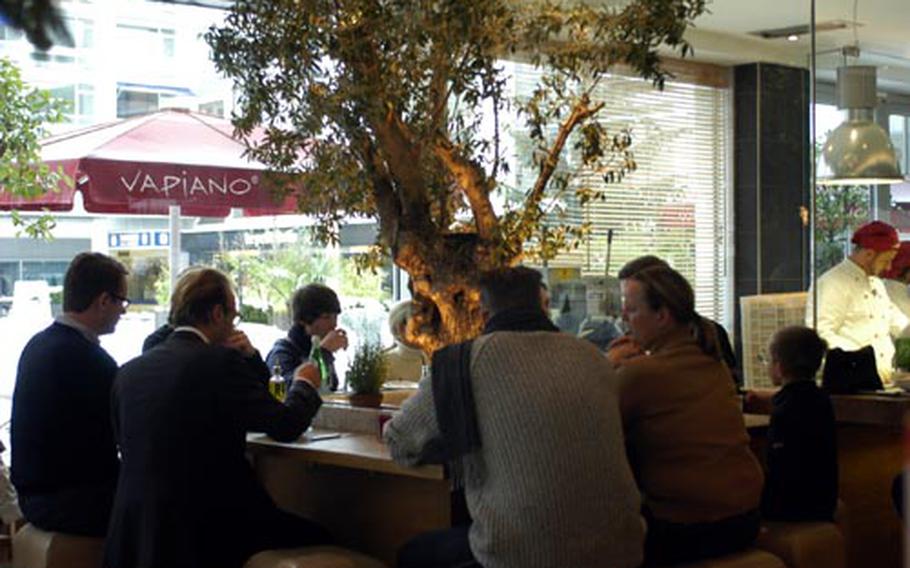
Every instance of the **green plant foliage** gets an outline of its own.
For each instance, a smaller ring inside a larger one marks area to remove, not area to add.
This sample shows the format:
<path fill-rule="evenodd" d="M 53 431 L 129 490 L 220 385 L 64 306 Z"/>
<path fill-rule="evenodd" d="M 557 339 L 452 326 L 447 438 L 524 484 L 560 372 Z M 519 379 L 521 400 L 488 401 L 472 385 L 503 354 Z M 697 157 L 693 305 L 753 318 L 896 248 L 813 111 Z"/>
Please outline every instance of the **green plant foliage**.
<path fill-rule="evenodd" d="M 154 295 L 156 302 L 159 306 L 169 306 L 171 293 L 170 288 L 170 268 L 169 263 L 162 263 L 158 276 L 153 285 Z"/>
<path fill-rule="evenodd" d="M 242 304 L 240 307 L 240 317 L 243 322 L 254 323 L 269 324 L 271 319 L 270 311 L 265 310 L 246 304 Z"/>
<path fill-rule="evenodd" d="M 867 186 L 834 186 L 818 185 L 815 190 L 816 208 L 815 221 L 816 257 L 816 272 L 821 274 L 840 262 L 850 253 L 852 233 L 861 225 L 871 220 L 871 189 Z M 817 162 L 821 154 L 822 144 L 815 143 L 815 157 Z M 823 138 L 827 139 L 831 132 L 827 132 Z"/>
<path fill-rule="evenodd" d="M 45 124 L 60 122 L 64 119 L 65 105 L 50 96 L 50 92 L 30 87 L 22 81 L 20 70 L 6 58 L 0 58 L 0 192 L 28 199 L 41 195 L 50 190 L 59 191 L 59 183 L 72 183 L 60 168 L 52 169 L 40 161 L 40 140 L 47 135 Z M 56 222 L 47 213 L 35 219 L 22 217 L 18 212 L 14 212 L 12 218 L 14 226 L 18 227 L 20 232 L 34 238 L 48 237 Z"/>
<path fill-rule="evenodd" d="M 302 230 L 296 243 L 254 251 L 233 251 L 220 254 L 216 260 L 216 265 L 233 276 L 241 304 L 255 305 L 272 314 L 284 314 L 288 312 L 290 299 L 296 289 L 310 283 L 338 282 L 337 292 L 343 297 L 383 298 L 382 276 L 377 269 L 358 269 L 356 257 L 343 258 L 328 253 L 326 247 L 316 244 Z"/>
<path fill-rule="evenodd" d="M 345 376 L 348 387 L 354 394 L 375 394 L 380 392 L 381 387 L 387 376 L 388 366 L 380 343 L 364 342 L 356 350 Z"/>
<path fill-rule="evenodd" d="M 866 186 L 819 186 L 816 190 L 816 213 L 815 222 L 816 244 L 816 270 L 821 274 L 841 261 L 850 253 L 852 232 L 871 219 L 870 207 L 871 195 L 870 188 Z"/>
<path fill-rule="evenodd" d="M 368 264 L 370 260 L 368 255 L 355 255 L 343 258 L 340 263 L 341 267 L 339 294 L 344 297 L 370 298 L 381 300 L 390 295 L 382 291 L 385 283 L 385 266 Z"/>

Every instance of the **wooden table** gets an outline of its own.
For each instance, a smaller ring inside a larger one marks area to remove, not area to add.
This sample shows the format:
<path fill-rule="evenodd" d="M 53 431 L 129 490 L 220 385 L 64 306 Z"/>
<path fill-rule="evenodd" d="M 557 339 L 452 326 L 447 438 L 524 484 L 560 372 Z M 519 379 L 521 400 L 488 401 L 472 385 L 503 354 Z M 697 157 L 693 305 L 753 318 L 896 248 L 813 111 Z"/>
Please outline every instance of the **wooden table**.
<path fill-rule="evenodd" d="M 403 468 L 392 461 L 387 446 L 375 435 L 344 433 L 335 433 L 338 437 L 320 440 L 303 439 L 290 443 L 277 442 L 263 435 L 248 435 L 248 449 L 258 475 L 279 506 L 322 523 L 337 536 L 341 545 L 370 554 L 393 566 L 398 548 L 413 536 L 431 530 L 450 527 L 453 520 L 453 503 L 449 483 L 441 466 L 425 466 L 418 468 Z M 744 422 L 753 436 L 768 425 L 768 416 L 747 414 Z M 325 432 L 315 432 L 313 436 L 317 438 Z"/>
<path fill-rule="evenodd" d="M 890 493 L 892 480 L 903 468 L 902 426 L 904 416 L 910 409 L 910 397 L 877 395 L 835 395 L 831 397 L 837 423 L 837 435 L 839 470 L 839 495 L 846 508 L 847 536 L 847 563 L 849 568 L 902 568 L 902 553 L 903 525 L 894 510 Z M 764 457 L 764 437 L 761 429 L 749 429 L 753 439 L 753 448 L 759 456 Z"/>
<path fill-rule="evenodd" d="M 767 428 L 770 421 L 769 415 L 749 414 L 744 414 L 744 421 L 747 429 L 750 433 Z"/>
<path fill-rule="evenodd" d="M 899 568 L 903 566 L 903 526 L 893 507 L 891 495 L 892 480 L 903 468 L 903 419 L 910 406 L 910 396 L 834 395 L 832 400 L 837 421 L 840 495 L 847 508 L 848 530 L 847 554 L 849 568 L 863 568 L 872 566 L 884 568 Z"/>
<path fill-rule="evenodd" d="M 403 468 L 392 461 L 387 448 L 376 435 L 342 433 L 340 437 L 318 441 L 303 440 L 292 443 L 279 443 L 263 435 L 249 435 L 248 449 L 259 477 L 279 506 L 324 524 L 339 539 L 339 544 L 374 556 L 394 567 L 397 549 L 413 536 L 431 530 L 450 527 L 452 522 L 452 505 L 450 485 L 441 466 L 425 466 L 418 468 Z"/>

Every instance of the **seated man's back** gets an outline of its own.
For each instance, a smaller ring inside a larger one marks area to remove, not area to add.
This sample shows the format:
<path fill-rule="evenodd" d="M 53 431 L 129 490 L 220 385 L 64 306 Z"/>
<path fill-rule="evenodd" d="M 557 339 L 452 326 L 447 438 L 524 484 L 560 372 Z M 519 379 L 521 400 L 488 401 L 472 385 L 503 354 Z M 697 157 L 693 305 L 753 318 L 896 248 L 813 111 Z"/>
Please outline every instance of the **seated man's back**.
<path fill-rule="evenodd" d="M 92 344 L 76 330 L 59 323 L 55 323 L 31 339 L 21 355 L 14 398 L 11 434 L 12 450 L 12 480 L 17 489 L 26 519 L 46 530 L 103 536 L 117 478 L 119 465 L 110 422 L 110 389 L 117 370 L 116 362 L 99 346 Z M 106 502 L 106 507 L 96 512 L 94 504 L 100 500 Z M 89 518 L 74 518 L 80 511 Z"/>
<path fill-rule="evenodd" d="M 295 406 L 312 408 L 308 411 L 287 407 L 271 399 L 265 385 L 269 373 L 260 358 L 246 358 L 231 348 L 205 345 L 193 333 L 177 330 L 163 344 L 126 364 L 118 375 L 114 390 L 117 431 L 122 450 L 123 466 L 108 537 L 108 561 L 111 566 L 202 566 L 217 560 L 217 566 L 238 565 L 255 550 L 255 543 L 247 542 L 255 530 L 268 525 L 275 507 L 245 459 L 245 435 L 248 430 L 263 431 L 280 440 L 293 440 L 305 429 L 319 405 L 315 392 L 303 394 L 298 386 L 287 393 Z"/>
<path fill-rule="evenodd" d="M 280 441 L 292 441 L 305 430 L 321 404 L 315 385 L 295 378 L 283 403 L 273 398 L 268 389 L 268 369 L 243 332 L 235 329 L 236 299 L 228 277 L 214 269 L 202 268 L 184 274 L 175 286 L 173 308 L 175 329 L 162 343 L 122 367 L 115 382 L 113 396 L 115 429 L 122 456 L 122 466 L 105 546 L 104 565 L 109 568 L 194 568 L 199 567 L 238 568 L 255 552 L 275 548 L 292 548 L 327 542 L 330 538 L 323 528 L 277 509 L 255 476 L 245 457 L 246 432 L 263 432 Z"/>
<path fill-rule="evenodd" d="M 473 342 L 470 371 L 481 447 L 463 458 L 466 499 L 473 521 L 469 536 L 472 553 L 485 568 L 512 566 L 625 567 L 640 564 L 644 529 L 639 514 L 640 498 L 625 457 L 618 403 L 610 387 L 610 370 L 595 346 L 559 332 L 503 332 L 484 335 Z M 419 463 L 437 435 L 431 381 L 423 381 L 417 394 L 389 426 L 389 441 L 394 457 L 402 462 Z"/>

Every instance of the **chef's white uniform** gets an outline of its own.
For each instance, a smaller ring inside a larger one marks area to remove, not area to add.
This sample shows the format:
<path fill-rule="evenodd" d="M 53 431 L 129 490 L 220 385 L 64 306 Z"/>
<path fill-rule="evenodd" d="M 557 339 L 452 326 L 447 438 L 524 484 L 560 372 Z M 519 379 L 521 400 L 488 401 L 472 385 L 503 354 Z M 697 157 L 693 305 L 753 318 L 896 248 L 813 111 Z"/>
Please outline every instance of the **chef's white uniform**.
<path fill-rule="evenodd" d="M 871 344 L 875 352 L 877 369 L 884 384 L 890 385 L 893 368 L 894 345 L 892 337 L 900 336 L 910 323 L 908 318 L 891 299 L 880 277 L 868 276 L 862 268 L 847 257 L 840 263 L 823 274 L 818 280 L 818 314 L 817 331 L 821 337 L 827 341 L 829 348 L 840 348 L 846 350 L 856 350 Z M 807 304 L 806 321 L 808 326 L 812 326 L 812 292 L 810 288 Z"/>
<path fill-rule="evenodd" d="M 883 278 L 882 280 L 888 293 L 890 298 L 906 317 L 910 318 L 910 289 L 908 289 L 908 285 L 900 281 L 891 279 Z"/>

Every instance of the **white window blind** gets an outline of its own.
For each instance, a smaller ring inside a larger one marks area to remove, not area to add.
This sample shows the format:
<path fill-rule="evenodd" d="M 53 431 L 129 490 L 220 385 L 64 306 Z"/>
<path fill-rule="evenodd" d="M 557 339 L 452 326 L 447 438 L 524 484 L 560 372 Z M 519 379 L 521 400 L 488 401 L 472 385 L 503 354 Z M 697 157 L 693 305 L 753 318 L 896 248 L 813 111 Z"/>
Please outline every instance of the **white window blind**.
<path fill-rule="evenodd" d="M 645 254 L 654 254 L 664 259 L 689 279 L 695 291 L 697 308 L 702 315 L 725 322 L 727 298 L 725 217 L 727 193 L 728 135 L 730 118 L 728 89 L 680 82 L 667 82 L 664 91 L 657 91 L 648 81 L 616 75 L 604 80 L 594 99 L 606 103 L 599 117 L 611 134 L 630 127 L 633 138 L 633 153 L 639 168 L 620 183 L 607 184 L 596 174 L 580 173 L 575 182 L 605 192 L 605 199 L 581 206 L 573 195 L 563 200 L 568 222 L 592 221 L 593 231 L 590 240 L 578 249 L 562 253 L 550 263 L 551 267 L 579 268 L 583 275 L 602 275 L 605 267 L 608 228 L 614 230 L 610 274 L 614 275 L 626 261 Z M 527 64 L 507 62 L 513 73 L 515 94 L 520 97 L 531 95 L 541 74 Z M 517 164 L 514 180 L 519 189 L 526 190 L 537 176 L 527 156 L 517 155 L 513 163 Z M 577 166 L 579 160 L 569 153 L 566 162 L 569 169 Z M 514 123 L 512 130 L 516 135 L 523 125 Z M 528 147 L 516 141 L 516 148 Z"/>

